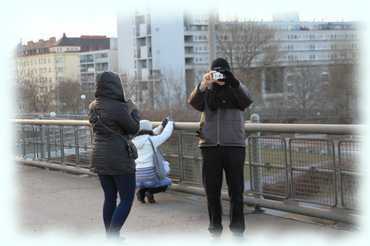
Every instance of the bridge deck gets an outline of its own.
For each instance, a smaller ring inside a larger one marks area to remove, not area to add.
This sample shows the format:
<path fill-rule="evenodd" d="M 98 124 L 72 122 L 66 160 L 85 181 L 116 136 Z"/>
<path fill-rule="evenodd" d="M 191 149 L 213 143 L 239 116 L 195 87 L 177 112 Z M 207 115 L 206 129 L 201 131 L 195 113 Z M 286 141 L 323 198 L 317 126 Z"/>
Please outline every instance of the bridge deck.
<path fill-rule="evenodd" d="M 18 165 L 17 170 L 17 179 L 19 190 L 18 194 L 19 224 L 21 232 L 36 233 L 58 230 L 80 234 L 104 235 L 104 231 L 101 216 L 102 194 L 97 177 L 80 176 L 37 168 Z M 137 235 L 166 234 L 187 233 L 194 235 L 207 237 L 208 216 L 204 197 L 169 191 L 156 196 L 157 204 L 141 204 L 135 200 L 134 204 L 127 222 L 121 232 L 129 237 Z M 293 232 L 299 232 L 320 234 L 324 236 L 335 237 L 352 234 L 353 228 L 347 225 L 338 225 L 332 222 L 270 210 L 265 210 L 265 214 L 254 214 L 252 208 L 246 207 L 247 236 L 268 232 L 288 235 Z M 229 221 L 228 216 L 228 204 L 224 202 L 224 238 L 231 237 L 227 226 Z"/>

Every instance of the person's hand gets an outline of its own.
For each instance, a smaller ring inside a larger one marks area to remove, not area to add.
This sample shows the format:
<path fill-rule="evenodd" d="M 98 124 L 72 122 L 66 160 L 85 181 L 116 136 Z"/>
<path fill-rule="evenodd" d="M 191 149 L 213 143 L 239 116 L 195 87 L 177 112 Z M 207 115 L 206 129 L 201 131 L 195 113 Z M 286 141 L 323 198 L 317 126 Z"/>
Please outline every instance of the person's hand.
<path fill-rule="evenodd" d="M 161 124 L 164 129 L 165 127 L 169 121 L 168 117 L 167 117 L 163 119 Z"/>
<path fill-rule="evenodd" d="M 215 80 L 214 81 L 212 74 L 216 71 L 210 71 L 205 74 L 204 73 L 203 79 L 201 83 L 201 87 L 206 88 L 210 85 L 214 83 L 218 84 L 219 85 L 224 85 L 225 83 L 226 82 Z"/>
<path fill-rule="evenodd" d="M 131 116 L 135 121 L 140 122 L 141 118 L 138 110 L 137 109 L 133 109 L 133 110 L 130 115 L 131 115 Z"/>

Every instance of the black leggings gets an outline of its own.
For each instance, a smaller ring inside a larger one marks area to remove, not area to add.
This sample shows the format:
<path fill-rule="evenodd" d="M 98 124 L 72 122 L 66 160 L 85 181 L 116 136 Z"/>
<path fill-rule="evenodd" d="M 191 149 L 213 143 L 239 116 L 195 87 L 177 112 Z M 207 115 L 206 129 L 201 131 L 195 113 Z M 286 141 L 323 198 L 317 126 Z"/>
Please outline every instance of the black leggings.
<path fill-rule="evenodd" d="M 245 158 L 245 147 L 240 147 L 220 146 L 218 147 L 205 147 L 201 148 L 203 159 L 202 175 L 203 183 L 206 193 L 208 206 L 209 220 L 210 220 L 209 231 L 213 233 L 217 233 L 222 231 L 222 216 L 221 195 L 221 191 L 223 179 L 223 170 L 225 173 L 228 189 L 228 193 L 230 198 L 230 230 L 237 233 L 244 232 L 245 228 L 245 222 L 243 210 L 244 175 L 243 170 Z"/>
<path fill-rule="evenodd" d="M 99 175 L 100 182 L 104 193 L 103 218 L 106 231 L 107 235 L 117 237 L 122 227 L 128 216 L 134 199 L 135 189 L 136 184 L 135 181 L 135 174 L 127 174 L 125 175 Z M 117 193 L 119 193 L 120 201 L 117 206 Z"/>

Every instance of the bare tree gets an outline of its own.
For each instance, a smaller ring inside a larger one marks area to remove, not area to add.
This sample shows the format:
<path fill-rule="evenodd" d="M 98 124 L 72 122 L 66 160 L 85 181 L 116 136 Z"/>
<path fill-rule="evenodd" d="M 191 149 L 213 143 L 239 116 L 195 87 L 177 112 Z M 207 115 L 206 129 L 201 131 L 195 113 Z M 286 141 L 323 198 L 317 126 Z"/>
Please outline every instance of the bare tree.
<path fill-rule="evenodd" d="M 216 37 L 218 48 L 218 54 L 228 60 L 235 76 L 246 84 L 251 92 L 254 102 L 251 107 L 252 111 L 254 107 L 263 106 L 263 100 L 261 95 L 262 89 L 262 76 L 268 74 L 273 67 L 276 66 L 276 62 L 280 55 L 278 44 L 274 40 L 276 33 L 275 29 L 261 22 L 240 20 L 236 18 L 235 20 L 227 22 L 222 22 L 217 25 L 217 33 Z"/>
<path fill-rule="evenodd" d="M 358 105 L 358 82 L 356 78 L 356 64 L 334 64 L 329 67 L 329 72 L 328 76 L 329 82 L 329 96 L 335 113 L 338 118 L 338 123 L 351 123 L 356 114 L 356 110 Z"/>
<path fill-rule="evenodd" d="M 331 43 L 331 47 L 332 51 L 331 55 L 332 65 L 329 66 L 328 72 L 329 90 L 329 94 L 338 122 L 343 123 L 352 123 L 357 113 L 358 99 L 358 83 L 359 85 L 358 76 L 358 52 L 357 47 L 353 42 L 353 40 L 343 40 L 341 41 L 336 41 Z"/>
<path fill-rule="evenodd" d="M 39 110 L 38 96 L 38 92 L 36 84 L 31 82 L 31 81 L 22 80 L 16 82 L 17 105 L 19 109 L 22 113 L 29 113 L 38 112 Z"/>
<path fill-rule="evenodd" d="M 307 119 L 310 115 L 311 117 L 313 112 L 318 112 L 325 109 L 327 100 L 327 84 L 322 78 L 322 68 L 302 65 L 302 66 L 291 67 L 287 77 L 288 91 L 288 100 L 285 101 L 286 107 L 294 110 L 296 115 L 303 118 L 301 120 Z"/>
<path fill-rule="evenodd" d="M 17 100 L 18 108 L 25 113 L 34 113 L 49 112 L 53 108 L 55 101 L 55 95 L 53 89 L 48 88 L 44 86 L 45 80 L 41 78 L 35 78 L 31 77 L 26 80 L 21 80 L 16 82 L 16 88 Z"/>
<path fill-rule="evenodd" d="M 217 25 L 217 33 L 216 37 L 218 46 L 218 53 L 229 61 L 232 68 L 237 75 L 245 81 L 254 80 L 256 75 L 255 71 L 255 67 L 272 66 L 278 57 L 278 46 L 273 42 L 276 30 L 260 22 L 252 21 L 243 21 L 236 19 L 228 22 L 222 22 Z"/>
<path fill-rule="evenodd" d="M 80 112 L 82 108 L 80 83 L 76 81 L 68 80 L 64 80 L 66 81 L 59 81 L 58 85 L 56 87 L 56 92 L 58 96 L 58 102 L 61 112 L 66 113 L 78 113 Z"/>
<path fill-rule="evenodd" d="M 160 109 L 169 111 L 170 116 L 173 116 L 174 111 L 183 110 L 187 107 L 184 89 L 179 78 L 176 77 L 173 72 L 169 71 L 165 75 L 161 75 L 160 80 L 159 88 L 157 88 L 156 97 L 156 102 Z"/>
<path fill-rule="evenodd" d="M 39 96 L 39 103 L 41 112 L 46 112 L 55 111 L 55 103 L 56 101 L 55 90 L 56 89 L 52 88 L 45 93 L 41 93 L 43 94 Z"/>
<path fill-rule="evenodd" d="M 139 103 L 139 97 L 138 93 L 139 91 L 139 87 L 137 82 L 134 78 L 125 76 L 126 75 L 120 75 L 123 89 L 124 90 L 125 98 L 133 100 L 134 103 Z"/>

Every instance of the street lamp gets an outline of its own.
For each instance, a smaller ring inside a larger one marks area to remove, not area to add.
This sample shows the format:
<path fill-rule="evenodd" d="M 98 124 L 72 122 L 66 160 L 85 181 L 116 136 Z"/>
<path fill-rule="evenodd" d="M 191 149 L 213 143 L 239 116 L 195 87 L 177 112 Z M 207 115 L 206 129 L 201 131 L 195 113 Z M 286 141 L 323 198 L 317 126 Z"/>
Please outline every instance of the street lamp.
<path fill-rule="evenodd" d="M 80 97 L 82 101 L 82 111 L 81 109 L 83 115 L 85 112 L 85 105 L 86 95 L 84 94 L 83 93 Z"/>
<path fill-rule="evenodd" d="M 53 112 L 50 112 L 49 114 L 51 118 L 53 118 L 57 115 L 56 114 L 53 110 Z"/>

